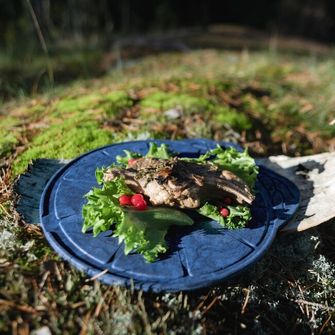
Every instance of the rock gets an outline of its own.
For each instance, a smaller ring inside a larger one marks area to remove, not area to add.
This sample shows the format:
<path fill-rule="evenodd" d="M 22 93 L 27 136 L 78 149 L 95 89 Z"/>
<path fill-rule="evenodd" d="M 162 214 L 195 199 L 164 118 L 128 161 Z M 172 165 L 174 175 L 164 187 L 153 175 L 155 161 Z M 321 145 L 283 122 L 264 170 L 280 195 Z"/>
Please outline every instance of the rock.
<path fill-rule="evenodd" d="M 173 109 L 166 110 L 163 114 L 169 119 L 177 119 L 181 117 L 182 116 L 182 112 L 181 110 L 177 108 L 173 108 Z"/>
<path fill-rule="evenodd" d="M 42 327 L 38 329 L 31 332 L 31 335 L 52 335 L 51 331 L 50 330 L 47 326 L 43 326 L 45 327 Z"/>

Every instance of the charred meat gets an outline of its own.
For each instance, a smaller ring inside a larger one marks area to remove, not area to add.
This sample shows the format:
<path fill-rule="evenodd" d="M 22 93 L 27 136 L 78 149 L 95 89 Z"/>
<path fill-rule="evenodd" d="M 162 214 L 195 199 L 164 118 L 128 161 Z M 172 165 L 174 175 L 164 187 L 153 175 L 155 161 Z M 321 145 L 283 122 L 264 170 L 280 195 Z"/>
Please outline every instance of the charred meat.
<path fill-rule="evenodd" d="M 199 164 L 187 161 L 175 157 L 170 159 L 142 158 L 136 160 L 132 165 L 125 168 L 111 168 L 106 171 L 104 177 L 105 182 L 121 176 L 124 177 L 126 183 L 134 192 L 144 194 L 154 206 L 161 205 L 193 209 L 201 207 L 206 202 L 221 205 L 223 197 L 229 197 L 237 204 L 249 204 L 253 201 L 254 197 L 249 188 L 244 181 L 230 171 L 220 169 L 216 166 L 209 163 Z"/>

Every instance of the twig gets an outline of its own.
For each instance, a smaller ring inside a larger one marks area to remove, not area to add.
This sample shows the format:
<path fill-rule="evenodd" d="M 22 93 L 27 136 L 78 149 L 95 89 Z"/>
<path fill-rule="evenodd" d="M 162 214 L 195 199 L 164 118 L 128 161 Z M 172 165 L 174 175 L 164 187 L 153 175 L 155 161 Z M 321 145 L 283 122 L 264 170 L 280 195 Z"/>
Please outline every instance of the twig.
<path fill-rule="evenodd" d="M 210 310 L 217 301 L 218 299 L 217 295 L 212 301 L 206 308 L 202 313 L 202 317 Z"/>
<path fill-rule="evenodd" d="M 108 269 L 106 269 L 102 271 L 96 275 L 88 279 L 87 278 L 85 282 L 93 281 L 94 280 L 99 278 L 108 272 Z"/>
<path fill-rule="evenodd" d="M 91 311 L 89 311 L 85 316 L 83 320 L 80 319 L 82 327 L 80 331 L 80 335 L 86 335 L 88 331 L 89 322 L 91 318 Z"/>
<path fill-rule="evenodd" d="M 50 274 L 50 271 L 47 271 L 43 274 L 41 283 L 39 284 L 39 288 L 41 289 L 43 288 L 45 283 L 47 279 Z"/>
<path fill-rule="evenodd" d="M 298 284 L 297 286 L 303 298 L 304 298 L 304 294 L 302 289 L 300 285 Z M 309 309 L 307 304 L 303 305 L 305 306 L 306 312 L 307 317 L 309 318 Z M 300 304 L 299 307 L 301 308 Z"/>
<path fill-rule="evenodd" d="M 149 335 L 153 335 L 152 330 L 149 319 L 147 313 L 142 296 L 144 292 L 140 291 L 138 295 L 138 304 L 140 308 L 140 313 L 139 313 L 142 319 L 145 329 L 145 334 Z"/>
<path fill-rule="evenodd" d="M 201 308 L 204 304 L 209 296 L 209 293 L 207 293 L 207 294 L 203 300 L 199 303 L 194 311 L 198 310 L 202 309 Z"/>
<path fill-rule="evenodd" d="M 81 301 L 73 304 L 70 304 L 70 307 L 73 309 L 77 309 L 77 308 L 82 306 L 86 304 L 85 301 Z"/>
<path fill-rule="evenodd" d="M 33 307 L 26 305 L 19 305 L 12 301 L 4 300 L 5 299 L 0 299 L 0 306 L 4 306 L 6 307 L 13 308 L 20 311 L 25 313 L 36 314 L 37 312 Z"/>
<path fill-rule="evenodd" d="M 31 4 L 30 0 L 26 0 L 29 10 L 33 20 L 34 25 L 38 35 L 39 40 L 41 44 L 43 50 L 47 58 L 47 67 L 49 80 L 52 85 L 54 82 L 54 78 L 53 71 L 50 60 L 48 49 L 42 32 L 39 23 L 32 5 Z"/>
<path fill-rule="evenodd" d="M 107 296 L 111 290 L 111 288 L 108 288 L 102 297 L 97 305 L 95 310 L 94 315 L 95 318 L 99 316 L 103 303 L 104 303 Z"/>
<path fill-rule="evenodd" d="M 335 310 L 335 308 L 333 307 L 327 306 L 322 304 L 310 302 L 302 299 L 295 300 L 295 302 L 299 304 L 307 305 L 319 308 L 328 310 L 329 311 L 334 312 Z"/>
<path fill-rule="evenodd" d="M 319 332 L 320 335 L 322 334 L 325 328 L 334 315 L 332 314 L 329 315 L 329 316 L 322 326 Z"/>
<path fill-rule="evenodd" d="M 10 215 L 4 206 L 0 203 L 0 207 L 3 212 L 9 217 L 10 217 Z"/>
<path fill-rule="evenodd" d="M 247 293 L 246 294 L 244 302 L 241 310 L 241 314 L 244 314 L 245 312 L 246 307 L 248 303 L 250 294 L 250 289 L 246 289 L 243 291 Z"/>

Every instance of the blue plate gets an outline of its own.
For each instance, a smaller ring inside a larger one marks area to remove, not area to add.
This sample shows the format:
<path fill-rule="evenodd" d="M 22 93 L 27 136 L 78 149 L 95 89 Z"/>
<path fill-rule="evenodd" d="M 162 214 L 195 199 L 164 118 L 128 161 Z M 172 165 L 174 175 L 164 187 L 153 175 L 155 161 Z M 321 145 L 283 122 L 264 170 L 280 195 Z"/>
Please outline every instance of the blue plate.
<path fill-rule="evenodd" d="M 59 255 L 90 276 L 94 276 L 107 269 L 98 279 L 107 284 L 116 284 L 154 292 L 192 290 L 219 283 L 244 270 L 262 256 L 271 244 L 277 232 L 292 216 L 298 208 L 299 200 L 299 191 L 292 182 L 264 167 L 260 166 L 260 172 L 256 186 L 257 194 L 252 206 L 252 219 L 246 228 L 231 231 L 224 229 L 216 222 L 204 218 L 198 219 L 192 227 L 172 227 L 167 236 L 169 252 L 153 263 L 146 263 L 141 255 L 134 253 L 124 256 L 124 244 L 119 245 L 116 238 L 111 237 L 111 231 L 105 232 L 94 238 L 90 233 L 83 234 L 81 230 L 83 219 L 81 213 L 85 200 L 84 195 L 93 187 L 98 186 L 95 179 L 95 171 L 97 167 L 107 166 L 114 162 L 116 155 L 122 154 L 125 149 L 145 154 L 149 146 L 149 142 L 166 143 L 172 151 L 178 152 L 182 156 L 195 157 L 215 147 L 218 142 L 202 139 L 176 141 L 163 141 L 157 140 L 128 142 L 107 146 L 85 154 L 74 160 L 58 171 L 48 183 L 42 195 L 40 206 L 40 221 L 46 237 L 50 244 Z M 223 147 L 234 146 L 240 150 L 235 144 L 220 142 Z"/>

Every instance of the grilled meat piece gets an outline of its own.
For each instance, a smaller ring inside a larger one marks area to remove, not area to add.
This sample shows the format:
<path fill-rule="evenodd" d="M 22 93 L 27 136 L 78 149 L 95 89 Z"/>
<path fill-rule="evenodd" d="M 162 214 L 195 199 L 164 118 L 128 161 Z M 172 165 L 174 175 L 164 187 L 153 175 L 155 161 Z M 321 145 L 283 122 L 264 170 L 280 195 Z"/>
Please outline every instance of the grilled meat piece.
<path fill-rule="evenodd" d="M 130 166 L 126 168 L 111 168 L 104 174 L 104 180 L 108 181 L 120 176 L 124 176 L 126 184 L 135 192 L 143 194 L 149 198 L 151 204 L 193 209 L 202 206 L 205 202 L 209 202 L 213 204 L 222 205 L 222 198 L 227 197 L 232 198 L 233 202 L 237 204 L 251 204 L 254 198 L 249 188 L 244 181 L 231 172 L 226 170 L 222 170 L 210 163 L 200 164 L 187 161 L 175 157 L 170 159 L 165 160 L 153 158 L 140 158 Z"/>

